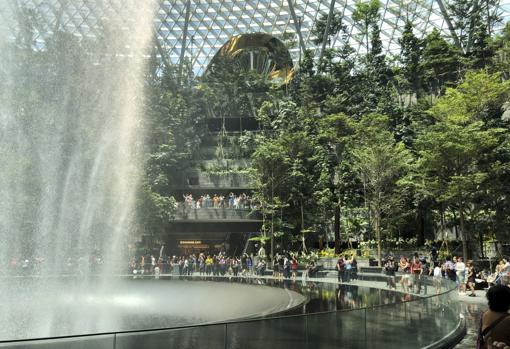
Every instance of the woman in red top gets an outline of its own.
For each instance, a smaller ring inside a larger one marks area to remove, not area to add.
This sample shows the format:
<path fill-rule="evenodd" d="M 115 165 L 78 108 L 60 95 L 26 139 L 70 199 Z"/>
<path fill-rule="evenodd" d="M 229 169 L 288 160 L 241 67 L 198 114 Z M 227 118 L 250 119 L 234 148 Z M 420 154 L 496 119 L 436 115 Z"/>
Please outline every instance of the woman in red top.
<path fill-rule="evenodd" d="M 412 262 L 410 266 L 412 278 L 413 287 L 415 291 L 415 293 L 419 294 L 421 290 L 421 283 L 422 265 L 420 261 L 418 256 L 415 255 Z"/>
<path fill-rule="evenodd" d="M 291 265 L 292 279 L 295 280 L 297 276 L 298 262 L 295 256 L 293 255 L 291 258 Z"/>
<path fill-rule="evenodd" d="M 410 265 L 406 257 L 402 256 L 399 263 L 399 267 L 403 275 L 402 276 L 400 282 L 403 288 L 404 292 L 408 293 L 409 279 L 409 273 Z"/>

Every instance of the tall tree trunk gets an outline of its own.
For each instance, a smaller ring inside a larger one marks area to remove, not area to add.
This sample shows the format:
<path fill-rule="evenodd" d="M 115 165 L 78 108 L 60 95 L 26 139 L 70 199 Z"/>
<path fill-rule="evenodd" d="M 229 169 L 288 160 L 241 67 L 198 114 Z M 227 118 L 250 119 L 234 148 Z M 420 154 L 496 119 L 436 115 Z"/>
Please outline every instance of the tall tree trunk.
<path fill-rule="evenodd" d="M 376 212 L 374 212 L 374 229 L 376 234 L 377 246 L 377 251 L 378 267 L 382 267 L 381 259 L 382 259 L 381 238 L 381 232 L 380 227 L 381 219 L 380 210 L 376 210 Z"/>
<path fill-rule="evenodd" d="M 305 240 L 304 223 L 304 208 L 302 199 L 300 203 L 301 211 L 301 224 L 302 242 L 303 252 L 307 253 L 307 249 Z"/>
<path fill-rule="evenodd" d="M 463 253 L 463 260 L 467 262 L 468 254 L 468 247 L 467 238 L 464 227 L 464 211 L 463 206 L 461 203 L 459 206 L 459 213 L 460 231 L 462 243 Z"/>
<path fill-rule="evenodd" d="M 479 235 L 479 242 L 480 254 L 482 258 L 484 258 L 486 257 L 484 251 L 484 245 L 483 232 L 480 232 Z"/>
<path fill-rule="evenodd" d="M 449 249 L 448 242 L 446 238 L 446 231 L 445 214 L 445 210 L 444 203 L 441 203 L 440 210 L 441 231 L 441 241 L 442 239 L 441 249 L 444 245 L 446 248 L 447 253 L 449 256 Z"/>
<path fill-rule="evenodd" d="M 271 227 L 270 248 L 270 258 L 272 262 L 274 258 L 274 182 L 273 171 L 271 174 L 271 223 Z"/>
<path fill-rule="evenodd" d="M 422 246 L 424 244 L 425 240 L 425 223 L 424 210 L 421 203 L 419 203 L 417 209 L 417 213 L 416 222 L 417 230 L 416 234 L 417 240 L 417 244 L 418 246 Z"/>
<path fill-rule="evenodd" d="M 339 198 L 338 198 L 334 211 L 334 228 L 335 248 L 335 254 L 339 254 L 340 252 L 341 237 L 340 236 L 340 227 L 341 207 L 341 203 Z"/>

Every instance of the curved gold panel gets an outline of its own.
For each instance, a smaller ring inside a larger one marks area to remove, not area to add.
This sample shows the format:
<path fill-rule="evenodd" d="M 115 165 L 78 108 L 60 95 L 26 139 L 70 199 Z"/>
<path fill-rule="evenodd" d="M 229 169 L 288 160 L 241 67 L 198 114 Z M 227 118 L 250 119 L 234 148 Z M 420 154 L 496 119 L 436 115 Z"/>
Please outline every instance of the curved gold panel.
<path fill-rule="evenodd" d="M 219 49 L 207 67 L 205 77 L 214 69 L 215 64 L 219 63 L 223 59 L 235 59 L 244 53 L 254 51 L 264 52 L 272 59 L 272 66 L 267 75 L 270 80 L 286 83 L 290 82 L 294 75 L 294 71 L 292 59 L 288 50 L 282 42 L 276 38 L 268 34 L 262 33 L 254 33 L 250 34 L 243 34 L 232 37 Z"/>

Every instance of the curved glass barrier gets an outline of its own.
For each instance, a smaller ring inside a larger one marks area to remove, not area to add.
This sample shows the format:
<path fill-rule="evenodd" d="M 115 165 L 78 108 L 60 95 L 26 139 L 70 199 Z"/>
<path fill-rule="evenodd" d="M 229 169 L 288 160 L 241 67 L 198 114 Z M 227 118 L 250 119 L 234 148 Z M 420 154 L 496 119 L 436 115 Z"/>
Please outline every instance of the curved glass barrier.
<path fill-rule="evenodd" d="M 371 275 L 370 279 L 378 278 L 380 288 L 366 291 L 367 287 L 341 284 L 328 280 L 287 281 L 281 282 L 261 277 L 234 278 L 186 277 L 192 279 L 265 284 L 287 288 L 305 295 L 309 301 L 286 312 L 255 319 L 175 328 L 121 332 L 113 333 L 0 343 L 0 348 L 78 348 L 109 349 L 203 348 L 214 349 L 236 348 L 243 349 L 292 347 L 297 349 L 340 348 L 435 348 L 446 347 L 461 336 L 465 330 L 458 303 L 455 283 L 443 278 L 435 283 L 426 277 L 422 281 L 422 291 L 429 292 L 426 296 L 384 290 L 384 276 Z"/>

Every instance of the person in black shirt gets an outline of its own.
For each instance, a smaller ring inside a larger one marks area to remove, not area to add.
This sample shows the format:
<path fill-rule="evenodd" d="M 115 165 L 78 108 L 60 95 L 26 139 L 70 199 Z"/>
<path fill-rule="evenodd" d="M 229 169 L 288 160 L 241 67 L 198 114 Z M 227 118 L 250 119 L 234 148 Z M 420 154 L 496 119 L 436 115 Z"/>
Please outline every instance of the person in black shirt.
<path fill-rule="evenodd" d="M 389 256 L 387 261 L 385 264 L 384 268 L 387 278 L 387 286 L 391 289 L 396 289 L 395 277 L 395 273 L 397 269 L 397 266 L 394 260 L 394 256 Z"/>

